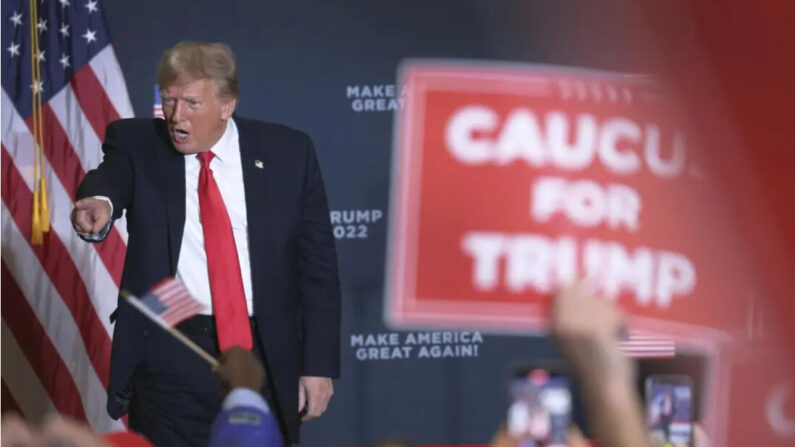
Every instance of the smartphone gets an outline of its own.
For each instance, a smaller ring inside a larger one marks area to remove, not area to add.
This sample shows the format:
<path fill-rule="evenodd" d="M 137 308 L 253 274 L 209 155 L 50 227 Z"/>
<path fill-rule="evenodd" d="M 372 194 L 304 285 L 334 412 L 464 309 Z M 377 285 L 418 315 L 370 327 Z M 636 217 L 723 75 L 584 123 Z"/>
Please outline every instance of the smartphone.
<path fill-rule="evenodd" d="M 647 422 L 651 430 L 652 441 L 655 446 L 692 446 L 693 434 L 693 382 L 687 375 L 652 375 L 645 380 L 645 394 Z"/>
<path fill-rule="evenodd" d="M 572 403 L 571 380 L 559 368 L 527 367 L 516 368 L 509 378 L 508 394 L 507 428 L 510 434 L 519 441 L 519 447 L 568 447 L 567 432 L 572 420 Z"/>

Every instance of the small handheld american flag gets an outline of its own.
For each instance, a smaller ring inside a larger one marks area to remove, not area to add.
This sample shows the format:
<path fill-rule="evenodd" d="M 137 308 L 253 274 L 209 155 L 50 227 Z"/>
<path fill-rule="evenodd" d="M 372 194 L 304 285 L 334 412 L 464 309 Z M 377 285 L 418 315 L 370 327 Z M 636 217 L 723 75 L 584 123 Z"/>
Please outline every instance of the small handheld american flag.
<path fill-rule="evenodd" d="M 196 300 L 179 281 L 174 278 L 166 278 L 158 283 L 146 294 L 139 299 L 125 290 L 121 293 L 131 305 L 140 311 L 150 319 L 170 333 L 214 366 L 218 364 L 217 360 L 173 327 L 184 320 L 198 314 L 206 308 L 204 304 Z"/>
<path fill-rule="evenodd" d="M 182 321 L 203 311 L 206 307 L 204 304 L 196 300 L 187 290 L 184 285 L 174 278 L 166 278 L 157 284 L 145 295 L 138 300 L 147 307 L 153 313 L 161 318 L 168 326 L 172 327 L 178 324 Z"/>
<path fill-rule="evenodd" d="M 676 344 L 674 340 L 663 335 L 643 331 L 631 330 L 620 340 L 620 348 L 625 355 L 631 358 L 671 358 L 676 356 Z"/>

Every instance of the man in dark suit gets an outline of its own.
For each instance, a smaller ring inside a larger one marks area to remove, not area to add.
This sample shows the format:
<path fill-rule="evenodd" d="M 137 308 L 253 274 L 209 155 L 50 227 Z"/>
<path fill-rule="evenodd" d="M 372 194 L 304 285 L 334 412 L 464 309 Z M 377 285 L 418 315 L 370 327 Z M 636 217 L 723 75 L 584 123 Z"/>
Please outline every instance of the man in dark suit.
<path fill-rule="evenodd" d="M 339 375 L 340 295 L 335 249 L 324 186 L 312 142 L 306 134 L 283 126 L 232 116 L 239 95 L 234 57 L 227 45 L 183 42 L 165 52 L 157 70 L 165 119 L 120 119 L 107 127 L 102 164 L 88 173 L 79 188 L 72 218 L 74 229 L 86 240 L 101 240 L 125 210 L 129 237 L 121 287 L 139 296 L 164 277 L 176 276 L 210 311 L 182 322 L 178 328 L 214 356 L 235 345 L 253 350 L 266 367 L 269 380 L 262 392 L 277 413 L 286 438 L 296 443 L 300 422 L 323 414 L 333 391 L 332 379 Z M 207 445 L 211 422 L 222 406 L 216 382 L 207 364 L 120 300 L 116 314 L 107 409 L 115 419 L 129 411 L 131 428 L 147 436 L 155 445 Z"/>

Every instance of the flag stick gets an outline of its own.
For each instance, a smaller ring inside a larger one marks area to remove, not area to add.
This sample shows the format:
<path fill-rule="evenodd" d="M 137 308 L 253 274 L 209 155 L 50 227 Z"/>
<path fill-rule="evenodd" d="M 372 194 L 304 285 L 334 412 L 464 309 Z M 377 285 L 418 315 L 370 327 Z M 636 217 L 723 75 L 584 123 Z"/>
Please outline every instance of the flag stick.
<path fill-rule="evenodd" d="M 176 329 L 167 325 L 163 320 L 156 315 L 148 308 L 139 301 L 136 296 L 126 291 L 121 291 L 120 293 L 128 302 L 161 327 L 167 331 L 184 344 L 211 364 L 214 368 L 219 365 L 218 361 L 208 353 Z"/>

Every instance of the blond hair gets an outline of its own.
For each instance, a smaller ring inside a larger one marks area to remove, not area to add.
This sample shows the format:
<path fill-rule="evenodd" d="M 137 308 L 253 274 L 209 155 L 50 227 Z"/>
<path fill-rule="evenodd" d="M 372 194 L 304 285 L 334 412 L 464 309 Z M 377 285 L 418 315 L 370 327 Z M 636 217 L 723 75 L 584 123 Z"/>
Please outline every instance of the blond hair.
<path fill-rule="evenodd" d="M 190 82 L 201 79 L 209 79 L 215 81 L 217 89 L 216 94 L 221 97 L 238 99 L 239 95 L 236 63 L 234 54 L 229 46 L 223 43 L 210 43 L 183 41 L 170 48 L 164 52 L 157 69 L 157 82 L 161 89 L 166 88 L 175 83 Z"/>

